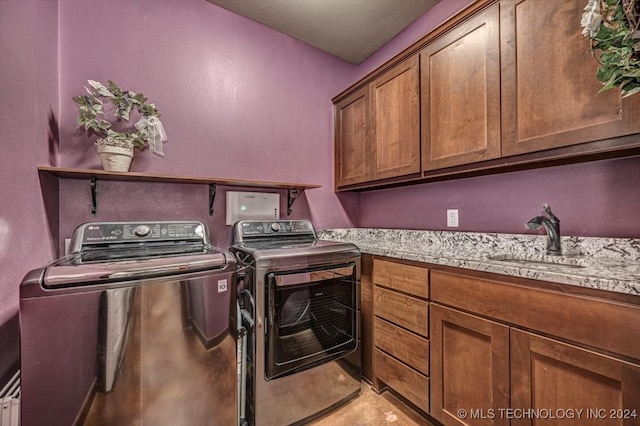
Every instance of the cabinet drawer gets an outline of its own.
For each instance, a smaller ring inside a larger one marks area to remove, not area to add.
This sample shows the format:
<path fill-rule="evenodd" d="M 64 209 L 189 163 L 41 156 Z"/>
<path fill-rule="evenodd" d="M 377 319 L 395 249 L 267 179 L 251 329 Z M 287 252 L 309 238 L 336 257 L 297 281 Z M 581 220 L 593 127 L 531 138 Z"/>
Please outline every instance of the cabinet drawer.
<path fill-rule="evenodd" d="M 589 297 L 566 294 L 554 291 L 517 285 L 502 281 L 485 279 L 438 271 L 431 271 L 431 287 L 433 301 L 516 325 L 640 360 L 640 340 L 629 336 L 640 336 L 640 307 L 623 303 L 597 299 Z"/>
<path fill-rule="evenodd" d="M 383 320 L 379 318 L 375 318 L 375 342 L 376 346 L 412 367 L 428 377 L 429 374 L 429 341 Z"/>
<path fill-rule="evenodd" d="M 374 314 L 391 322 L 414 332 L 424 337 L 428 337 L 428 302 L 376 286 L 374 289 Z"/>
<path fill-rule="evenodd" d="M 391 288 L 423 298 L 428 298 L 429 291 L 428 280 L 428 269 L 404 264 L 375 259 L 374 262 L 374 276 L 373 280 L 375 285 L 376 284 Z"/>
<path fill-rule="evenodd" d="M 426 412 L 429 412 L 429 379 L 416 371 L 377 349 L 375 351 L 375 369 L 377 378 L 412 402 L 418 407 Z"/>

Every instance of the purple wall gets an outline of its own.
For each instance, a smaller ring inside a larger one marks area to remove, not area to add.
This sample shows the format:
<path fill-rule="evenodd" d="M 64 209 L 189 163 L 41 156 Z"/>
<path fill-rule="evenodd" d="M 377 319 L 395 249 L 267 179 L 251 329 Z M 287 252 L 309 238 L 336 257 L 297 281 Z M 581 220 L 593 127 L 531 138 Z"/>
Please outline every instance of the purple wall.
<path fill-rule="evenodd" d="M 55 144 L 56 136 L 49 131 L 50 119 L 58 115 L 57 2 L 48 0 L 1 0 L 0 8 L 0 140 L 0 326 L 17 313 L 18 307 L 18 286 L 24 275 L 29 269 L 38 267 L 52 258 L 53 248 L 48 227 L 36 168 L 36 164 L 55 164 L 57 156 Z M 0 347 L 11 343 L 2 341 Z"/>
<path fill-rule="evenodd" d="M 159 108 L 169 139 L 165 146 L 166 159 L 152 158 L 148 152 L 137 153 L 131 171 L 197 176 L 209 176 L 321 184 L 323 188 L 306 191 L 308 215 L 319 227 L 350 226 L 356 223 L 351 217 L 357 204 L 357 195 L 348 196 L 344 207 L 333 191 L 333 131 L 331 98 L 352 81 L 353 66 L 307 45 L 202 0 L 162 1 L 66 0 L 60 2 L 60 130 L 62 143 L 61 160 L 63 166 L 100 167 L 95 150 L 85 135 L 79 133 L 76 127 L 77 109 L 71 97 L 82 93 L 88 78 L 106 83 L 110 78 L 123 87 L 142 92 Z M 147 202 L 146 220 L 168 215 L 157 207 L 161 198 L 149 199 L 136 185 L 125 184 L 130 196 L 139 196 Z M 62 211 L 77 217 L 74 211 L 81 206 L 72 203 L 61 207 Z M 119 208 L 124 215 L 132 206 L 124 201 Z M 174 191 L 165 193 L 165 197 L 180 196 Z M 304 200 L 296 202 L 297 210 Z"/>
<path fill-rule="evenodd" d="M 541 212 L 543 203 L 548 203 L 561 221 L 561 235 L 624 237 L 640 238 L 640 157 L 632 158 L 571 165 L 425 184 L 410 187 L 373 191 L 360 194 L 360 227 L 372 227 L 510 233 L 544 233 L 544 230 L 532 231 L 525 229 L 524 223 Z M 459 228 L 446 228 L 446 209 L 459 209 Z"/>

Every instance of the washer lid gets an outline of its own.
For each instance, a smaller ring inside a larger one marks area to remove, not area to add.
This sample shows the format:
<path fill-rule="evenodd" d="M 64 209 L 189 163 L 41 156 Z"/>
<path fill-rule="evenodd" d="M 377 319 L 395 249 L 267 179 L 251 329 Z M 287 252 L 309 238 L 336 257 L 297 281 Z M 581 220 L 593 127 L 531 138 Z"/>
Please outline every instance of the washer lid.
<path fill-rule="evenodd" d="M 58 260 L 46 268 L 43 279 L 43 287 L 50 288 L 93 285 L 163 277 L 169 277 L 177 279 L 182 275 L 202 271 L 213 271 L 225 268 L 228 262 L 227 255 L 219 250 L 209 246 L 200 246 L 198 253 L 184 251 L 168 254 L 129 252 L 120 256 L 112 250 L 105 250 L 101 252 L 90 252 L 91 256 L 95 256 L 101 260 L 86 261 L 83 257 L 88 253 L 77 253 Z M 133 253 L 138 256 L 132 258 Z"/>

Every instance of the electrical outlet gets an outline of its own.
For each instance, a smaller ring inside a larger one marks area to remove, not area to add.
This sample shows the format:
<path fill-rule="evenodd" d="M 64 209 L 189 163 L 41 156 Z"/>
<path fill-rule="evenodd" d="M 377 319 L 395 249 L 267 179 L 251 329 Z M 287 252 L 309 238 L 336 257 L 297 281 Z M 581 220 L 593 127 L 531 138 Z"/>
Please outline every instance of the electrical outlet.
<path fill-rule="evenodd" d="M 450 227 L 459 227 L 458 209 L 448 209 L 447 212 L 447 226 Z"/>

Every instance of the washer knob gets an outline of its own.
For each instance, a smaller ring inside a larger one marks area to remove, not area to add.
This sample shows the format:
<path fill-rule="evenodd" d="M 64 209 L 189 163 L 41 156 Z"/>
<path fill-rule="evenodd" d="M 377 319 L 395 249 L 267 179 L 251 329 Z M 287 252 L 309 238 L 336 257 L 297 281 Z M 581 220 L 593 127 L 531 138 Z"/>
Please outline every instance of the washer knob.
<path fill-rule="evenodd" d="M 270 227 L 273 232 L 279 232 L 281 228 L 279 223 L 275 222 L 273 223 L 272 223 Z"/>
<path fill-rule="evenodd" d="M 149 226 L 145 225 L 138 225 L 134 230 L 134 234 L 139 237 L 144 237 L 150 234 L 151 230 Z"/>

